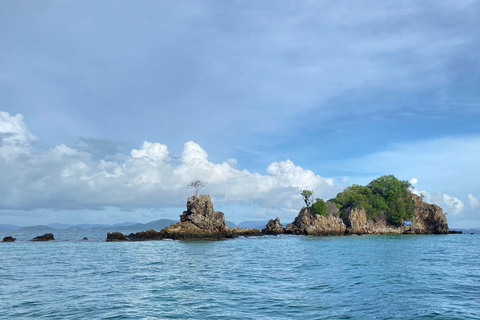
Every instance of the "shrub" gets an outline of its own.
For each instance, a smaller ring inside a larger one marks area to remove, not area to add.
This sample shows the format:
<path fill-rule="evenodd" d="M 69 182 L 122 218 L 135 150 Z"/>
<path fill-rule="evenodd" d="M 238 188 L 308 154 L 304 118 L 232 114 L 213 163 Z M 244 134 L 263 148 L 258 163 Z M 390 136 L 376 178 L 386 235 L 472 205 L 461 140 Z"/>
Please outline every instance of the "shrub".
<path fill-rule="evenodd" d="M 314 214 L 326 216 L 328 215 L 327 210 L 327 206 L 325 202 L 321 199 L 319 199 L 317 198 L 315 203 L 312 204 L 311 209 L 312 213 Z"/>

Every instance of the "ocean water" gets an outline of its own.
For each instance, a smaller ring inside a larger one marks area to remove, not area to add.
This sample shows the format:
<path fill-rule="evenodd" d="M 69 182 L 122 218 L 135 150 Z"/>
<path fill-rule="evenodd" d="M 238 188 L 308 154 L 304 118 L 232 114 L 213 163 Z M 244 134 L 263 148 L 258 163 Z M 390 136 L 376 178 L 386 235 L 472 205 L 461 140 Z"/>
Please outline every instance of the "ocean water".
<path fill-rule="evenodd" d="M 56 242 L 42 243 L 27 242 L 36 234 L 17 234 L 18 243 L 0 243 L 0 319 L 480 319 L 480 235 L 310 237 L 290 236 L 243 238 L 217 242 L 186 242 L 168 241 L 125 243 L 105 243 L 105 233 L 91 232 L 87 242 L 80 241 L 86 234 L 56 233 Z"/>

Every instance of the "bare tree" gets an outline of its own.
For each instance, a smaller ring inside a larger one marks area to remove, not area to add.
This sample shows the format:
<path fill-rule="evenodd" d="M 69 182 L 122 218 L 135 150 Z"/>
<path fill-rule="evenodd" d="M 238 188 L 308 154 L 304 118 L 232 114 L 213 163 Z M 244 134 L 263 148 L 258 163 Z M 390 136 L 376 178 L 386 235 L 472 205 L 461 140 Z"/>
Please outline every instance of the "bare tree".
<path fill-rule="evenodd" d="M 195 190 L 195 197 L 198 197 L 198 194 L 201 189 L 207 185 L 208 184 L 200 180 L 196 179 L 197 180 L 193 180 L 187 185 Z"/>

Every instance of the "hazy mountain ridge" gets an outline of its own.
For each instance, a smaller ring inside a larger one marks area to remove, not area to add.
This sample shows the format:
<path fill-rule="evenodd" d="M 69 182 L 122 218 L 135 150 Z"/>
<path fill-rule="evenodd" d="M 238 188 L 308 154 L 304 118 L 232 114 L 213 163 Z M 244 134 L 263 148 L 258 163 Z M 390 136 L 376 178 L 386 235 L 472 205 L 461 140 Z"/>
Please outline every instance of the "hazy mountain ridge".
<path fill-rule="evenodd" d="M 7 224 L 0 224 L 0 231 L 6 232 L 7 231 L 18 231 L 22 232 L 33 231 L 43 231 L 47 232 L 62 231 L 75 231 L 90 230 L 113 231 L 126 231 L 157 230 L 161 230 L 179 221 L 170 219 L 160 219 L 146 223 L 142 223 L 128 222 L 112 224 L 113 225 L 105 224 L 71 224 L 51 223 L 47 225 L 26 226 L 24 227 Z M 228 227 L 232 228 L 236 227 L 241 228 L 254 228 L 263 229 L 268 221 L 246 221 L 236 224 L 230 221 L 226 221 Z"/>

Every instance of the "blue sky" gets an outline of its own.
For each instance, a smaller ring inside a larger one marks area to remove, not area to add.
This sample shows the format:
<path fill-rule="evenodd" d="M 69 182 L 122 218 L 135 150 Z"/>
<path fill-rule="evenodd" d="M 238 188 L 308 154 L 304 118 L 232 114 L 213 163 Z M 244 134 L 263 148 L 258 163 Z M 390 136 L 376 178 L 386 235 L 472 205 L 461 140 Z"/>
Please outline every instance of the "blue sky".
<path fill-rule="evenodd" d="M 301 205 L 298 188 L 313 188 L 317 196 L 327 199 L 354 182 L 363 184 L 383 174 L 394 174 L 399 178 L 415 182 L 415 189 L 446 210 L 451 227 L 480 227 L 480 164 L 480 20 L 480 1 L 430 1 L 240 1 L 21 1 L 0 2 L 0 103 L 1 173 L 0 222 L 14 224 L 145 221 L 179 217 L 189 191 L 183 184 L 196 176 L 209 181 L 207 190 L 228 219 L 236 222 L 280 216 L 285 223 L 291 221 Z"/>

